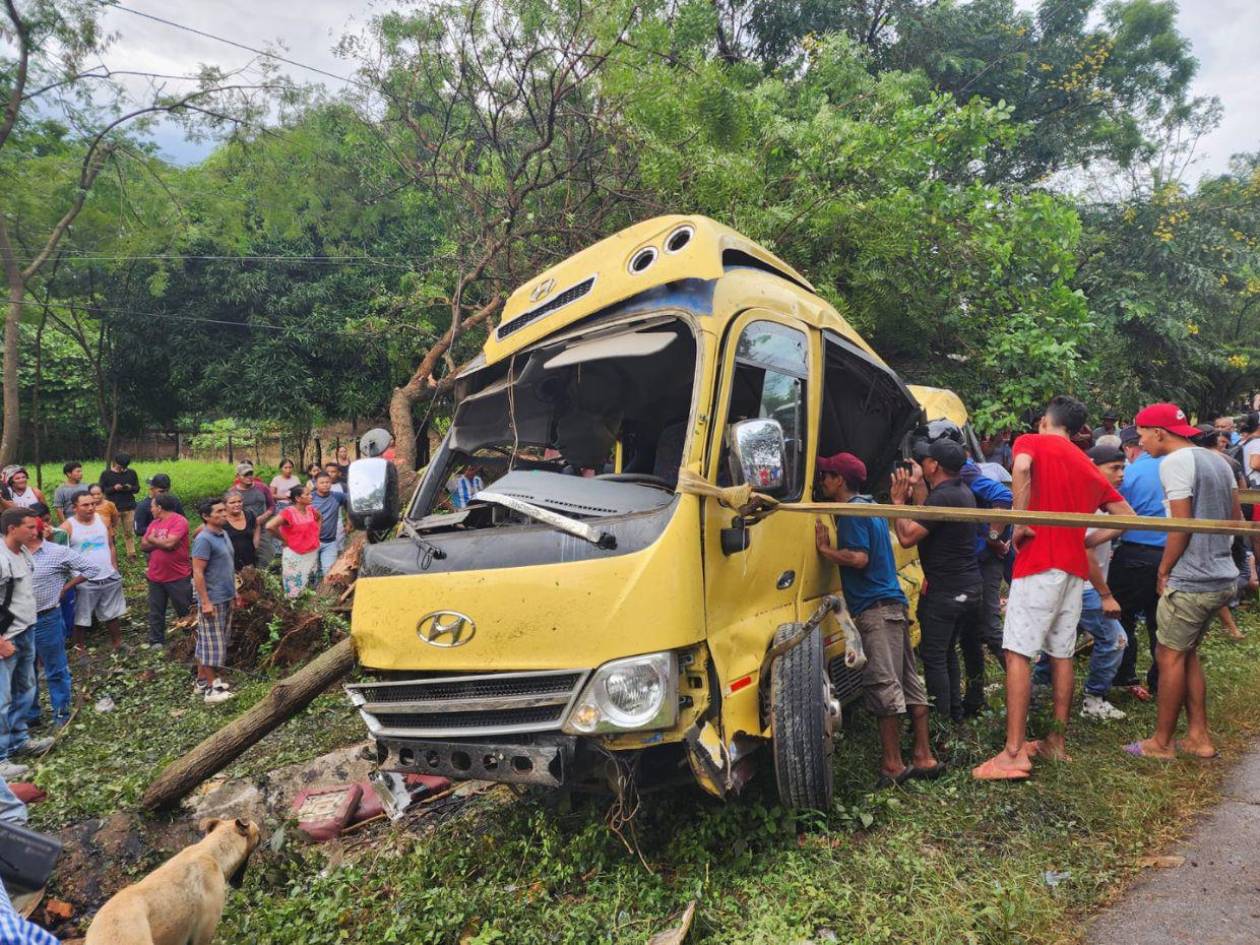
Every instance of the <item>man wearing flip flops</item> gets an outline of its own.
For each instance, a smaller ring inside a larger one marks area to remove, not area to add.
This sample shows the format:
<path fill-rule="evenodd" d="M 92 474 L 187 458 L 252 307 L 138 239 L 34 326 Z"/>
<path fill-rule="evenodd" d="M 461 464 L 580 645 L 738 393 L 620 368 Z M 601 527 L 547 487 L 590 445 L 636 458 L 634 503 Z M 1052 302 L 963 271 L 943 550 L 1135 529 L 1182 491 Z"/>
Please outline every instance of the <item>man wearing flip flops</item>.
<path fill-rule="evenodd" d="M 1202 758 L 1214 758 L 1217 754 L 1207 727 L 1205 678 L 1197 649 L 1219 609 L 1230 601 L 1238 572 L 1231 554 L 1231 535 L 1169 533 L 1156 579 L 1160 596 L 1157 612 L 1158 624 L 1155 658 L 1159 671 L 1156 729 L 1152 737 L 1126 745 L 1124 750 L 1133 756 L 1171 760 L 1179 752 Z M 1143 449 L 1153 457 L 1164 457 L 1159 472 L 1170 518 L 1217 520 L 1242 520 L 1236 480 L 1227 462 L 1219 453 L 1192 445 L 1191 438 L 1199 433 L 1176 404 L 1162 403 L 1146 407 L 1135 419 Z M 1174 736 L 1183 703 L 1187 714 L 1187 735 L 1175 743 Z"/>
<path fill-rule="evenodd" d="M 885 518 L 835 518 L 837 547 L 833 547 L 825 523 L 816 520 L 816 545 L 819 555 L 839 566 L 846 605 L 861 635 L 867 659 L 862 681 L 864 705 L 878 720 L 883 757 L 876 787 L 890 787 L 912 778 L 933 780 L 945 772 L 945 764 L 933 757 L 928 730 L 928 696 L 916 670 L 909 633 L 908 604 L 900 585 L 888 526 Z M 829 502 L 872 502 L 870 497 L 859 494 L 868 474 L 864 463 L 854 454 L 843 452 L 817 459 L 818 489 Z M 911 716 L 914 744 L 911 765 L 905 764 L 900 746 L 904 715 Z"/>
<path fill-rule="evenodd" d="M 1018 526 L 1012 538 L 1017 551 L 1003 629 L 1003 645 L 1006 655 L 1007 732 L 1005 748 L 972 771 L 979 780 L 1022 780 L 1030 776 L 1033 755 L 1066 760 L 1065 733 L 1071 707 L 1074 682 L 1073 656 L 1084 590 L 1089 574 L 1084 528 Z M 1012 475 L 1013 509 L 1031 511 L 1093 513 L 1101 507 L 1113 514 L 1133 514 L 1129 505 L 1069 437 L 1085 423 L 1086 407 L 1074 398 L 1061 396 L 1052 399 L 1035 433 L 1022 436 L 1015 442 Z M 1031 690 L 1031 662 L 1043 651 L 1050 655 L 1055 729 L 1040 742 L 1026 742 L 1026 729 Z"/>

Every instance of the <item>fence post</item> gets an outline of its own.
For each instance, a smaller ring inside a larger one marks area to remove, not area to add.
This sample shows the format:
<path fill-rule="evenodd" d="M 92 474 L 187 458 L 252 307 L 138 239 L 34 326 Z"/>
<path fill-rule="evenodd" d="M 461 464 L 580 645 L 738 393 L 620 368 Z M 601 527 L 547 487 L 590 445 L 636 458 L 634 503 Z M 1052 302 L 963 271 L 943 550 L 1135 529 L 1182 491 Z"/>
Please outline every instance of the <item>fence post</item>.
<path fill-rule="evenodd" d="M 315 461 L 322 467 L 323 463 L 322 458 L 322 451 L 321 438 L 317 435 L 314 439 L 315 441 Z"/>
<path fill-rule="evenodd" d="M 227 442 L 228 450 L 228 463 L 235 463 L 234 457 L 233 438 L 229 433 Z"/>
<path fill-rule="evenodd" d="M 175 460 L 179 460 L 181 457 L 181 434 L 179 430 L 175 430 L 175 452 L 174 456 Z"/>

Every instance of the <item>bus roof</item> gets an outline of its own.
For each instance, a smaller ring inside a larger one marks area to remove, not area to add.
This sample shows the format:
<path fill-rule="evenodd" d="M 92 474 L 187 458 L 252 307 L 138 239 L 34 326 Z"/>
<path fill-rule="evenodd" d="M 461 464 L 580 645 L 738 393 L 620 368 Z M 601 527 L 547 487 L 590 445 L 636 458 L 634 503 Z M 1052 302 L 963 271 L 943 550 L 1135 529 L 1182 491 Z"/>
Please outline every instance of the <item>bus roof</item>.
<path fill-rule="evenodd" d="M 718 280 L 731 268 L 760 269 L 817 298 L 814 288 L 801 274 L 753 241 L 725 226 L 700 215 L 669 215 L 646 220 L 625 229 L 577 253 L 520 286 L 507 300 L 499 325 L 491 331 L 484 348 L 486 363 L 493 363 L 586 316 L 658 286 L 684 279 Z"/>

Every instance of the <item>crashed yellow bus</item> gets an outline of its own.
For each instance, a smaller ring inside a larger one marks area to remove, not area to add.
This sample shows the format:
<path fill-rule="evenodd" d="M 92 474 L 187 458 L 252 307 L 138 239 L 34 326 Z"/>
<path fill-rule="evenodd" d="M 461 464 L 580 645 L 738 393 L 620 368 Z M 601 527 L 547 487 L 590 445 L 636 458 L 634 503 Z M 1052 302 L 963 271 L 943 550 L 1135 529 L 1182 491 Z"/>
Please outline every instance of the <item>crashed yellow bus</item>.
<path fill-rule="evenodd" d="M 885 482 L 924 409 L 899 378 L 801 274 L 741 234 L 701 216 L 668 216 L 642 222 L 589 247 L 515 290 L 477 360 L 458 377 L 454 421 L 403 509 L 390 464 L 380 457 L 356 461 L 349 474 L 352 512 L 377 539 L 365 551 L 356 588 L 351 631 L 358 658 L 369 677 L 346 688 L 365 720 L 381 765 L 396 770 L 551 787 L 606 785 L 625 775 L 647 780 L 688 777 L 719 798 L 739 791 L 759 749 L 769 749 L 782 802 L 793 808 L 826 808 L 832 791 L 831 746 L 843 702 L 856 691 L 860 675 L 846 666 L 844 633 L 827 605 L 840 576 L 815 553 L 812 516 L 780 513 L 751 524 L 714 499 L 679 488 L 679 474 L 720 487 L 749 483 L 784 502 L 812 497 L 815 456 L 848 449 L 866 461 L 872 490 Z M 448 483 L 471 463 L 484 470 L 485 487 L 461 508 L 450 508 Z M 909 552 L 900 558 L 911 585 L 918 566 Z M 803 634 L 798 646 L 775 646 Z"/>

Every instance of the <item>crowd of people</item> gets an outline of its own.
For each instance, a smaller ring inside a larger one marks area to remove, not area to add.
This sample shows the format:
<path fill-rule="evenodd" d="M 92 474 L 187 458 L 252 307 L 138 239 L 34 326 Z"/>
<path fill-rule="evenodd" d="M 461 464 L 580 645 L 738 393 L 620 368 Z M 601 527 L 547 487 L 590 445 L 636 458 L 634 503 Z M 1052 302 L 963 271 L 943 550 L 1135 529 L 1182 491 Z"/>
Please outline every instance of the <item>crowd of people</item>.
<path fill-rule="evenodd" d="M 235 574 L 245 567 L 279 567 L 286 594 L 295 597 L 314 585 L 339 557 L 349 525 L 345 484 L 350 459 L 343 447 L 335 460 L 313 468 L 307 482 L 294 476 L 294 463 L 286 458 L 269 484 L 262 483 L 250 462 L 235 464 L 235 478 L 225 494 L 198 502 L 199 525 L 193 527 L 165 472 L 149 476 L 145 498 L 128 454 L 118 453 L 92 483 L 86 482 L 82 463 L 63 464 L 64 481 L 53 488 L 51 504 L 23 467 L 0 469 L 0 804 L 5 803 L 3 783 L 29 773 L 23 757 L 47 752 L 72 713 L 72 654 L 82 654 L 95 627 L 106 635 L 114 651 L 123 646 L 122 623 L 129 612 L 118 557 L 144 555 L 147 590 L 147 635 L 143 647 L 163 647 L 169 620 L 197 614 L 194 697 L 213 706 L 234 696 L 225 667 L 234 606 L 238 605 Z M 41 701 L 40 674 L 47 699 Z"/>
<path fill-rule="evenodd" d="M 1065 759 L 1079 633 L 1092 640 L 1080 716 L 1103 721 L 1126 717 L 1111 700 L 1117 690 L 1141 701 L 1157 700 L 1157 723 L 1150 737 L 1122 746 L 1129 755 L 1143 758 L 1216 757 L 1206 715 L 1206 683 L 1198 652 L 1206 633 L 1218 620 L 1232 638 L 1242 637 L 1231 612 L 1244 593 L 1257 591 L 1256 548 L 1235 534 L 1146 528 L 1006 527 L 910 518 L 884 519 L 835 516 L 835 541 L 821 519 L 816 528 L 817 552 L 840 567 L 845 601 L 861 635 L 868 660 L 862 676 L 864 706 L 878 719 L 882 750 L 880 785 L 939 777 L 946 765 L 935 756 L 931 730 L 943 731 L 983 711 L 986 650 L 1005 668 L 1006 736 L 1002 749 L 971 772 L 979 780 L 1012 780 L 1030 777 L 1034 758 Z M 1014 439 L 1007 433 L 987 438 L 970 451 L 963 431 L 949 421 L 937 421 L 915 433 L 912 458 L 897 469 L 888 488 L 891 503 L 967 509 L 1010 509 L 1044 513 L 1102 513 L 1158 519 L 1244 520 L 1238 489 L 1260 486 L 1260 417 L 1255 412 L 1194 426 L 1175 404 L 1151 404 L 1126 425 L 1110 410 L 1091 428 L 1083 403 L 1061 395 L 1026 420 L 1028 431 Z M 860 492 L 868 473 L 859 457 L 844 452 L 818 459 L 818 490 L 835 502 L 871 502 Z M 920 634 L 916 661 L 906 597 L 899 580 L 891 541 L 917 549 L 924 575 L 916 610 Z M 1048 690 L 1054 721 L 1042 739 L 1028 740 L 1028 711 L 1038 689 Z M 1151 662 L 1145 680 L 1138 679 L 1139 623 L 1145 627 Z M 902 717 L 909 714 L 914 746 L 907 765 L 901 747 Z M 1175 740 L 1178 721 L 1184 710 L 1187 733 Z"/>

